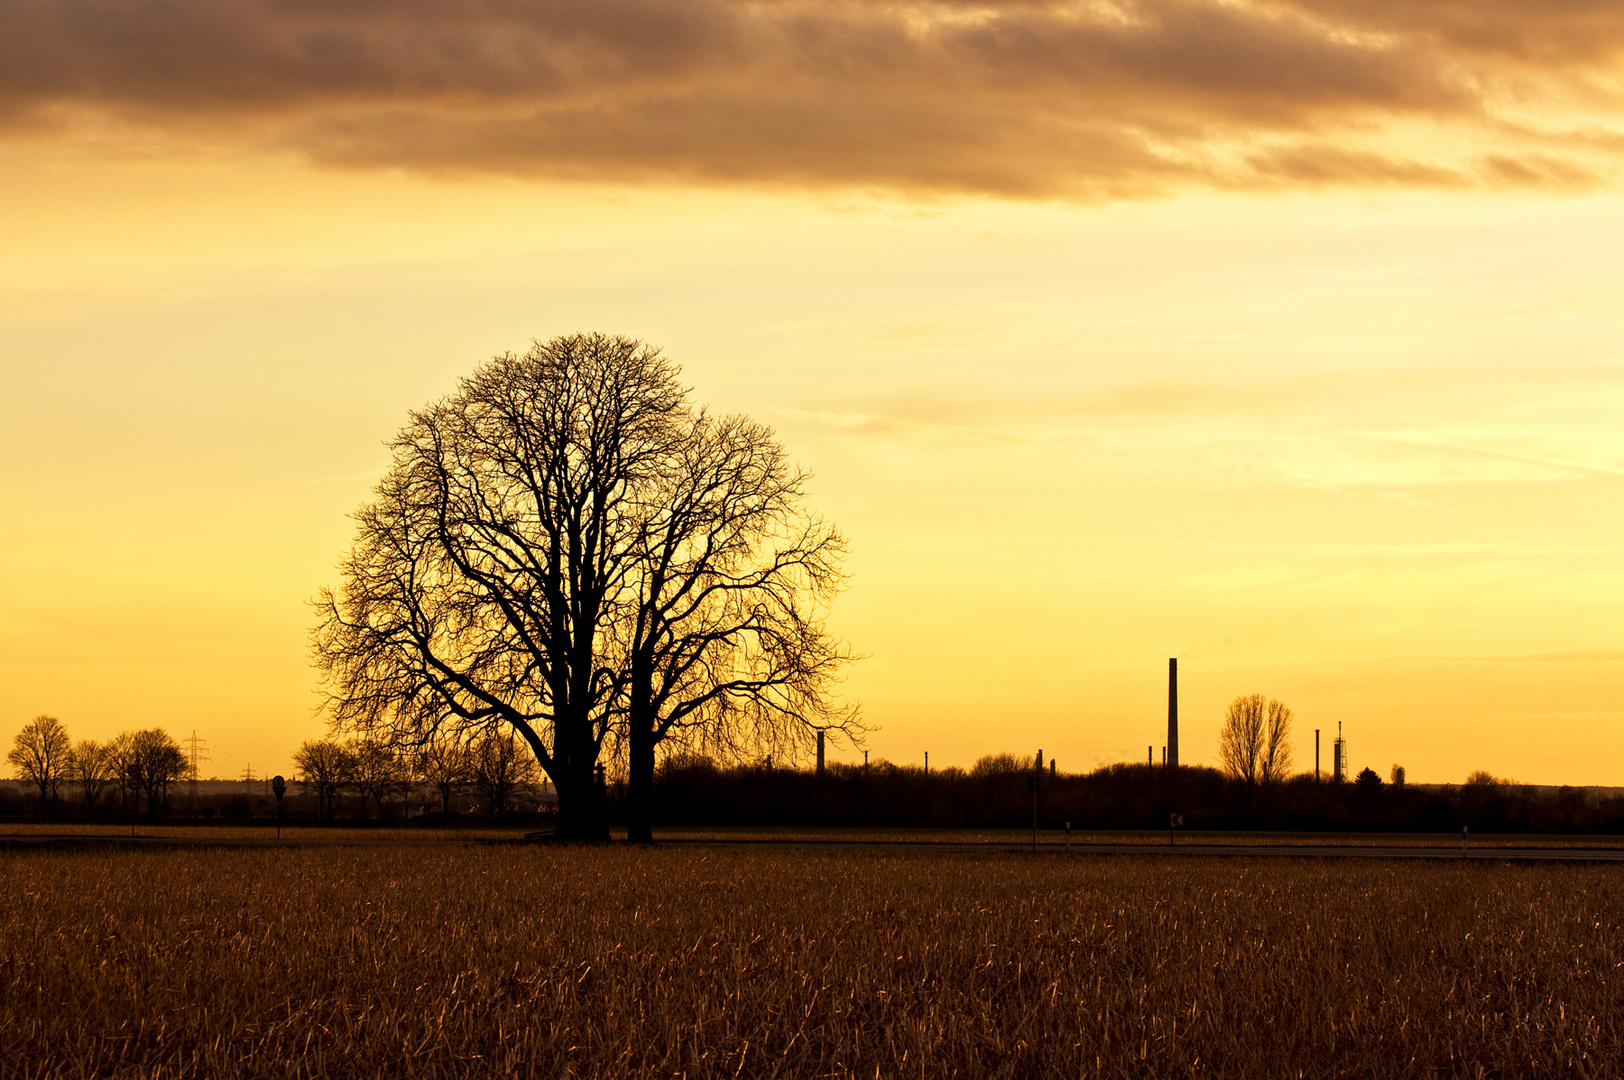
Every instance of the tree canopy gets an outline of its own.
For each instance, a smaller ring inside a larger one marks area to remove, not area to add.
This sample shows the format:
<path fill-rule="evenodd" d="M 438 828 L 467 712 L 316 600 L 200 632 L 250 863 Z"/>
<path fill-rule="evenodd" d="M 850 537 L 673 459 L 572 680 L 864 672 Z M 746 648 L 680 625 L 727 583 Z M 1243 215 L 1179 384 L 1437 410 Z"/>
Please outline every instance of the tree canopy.
<path fill-rule="evenodd" d="M 606 837 L 596 768 L 606 755 L 626 751 L 633 790 L 642 793 L 633 835 L 647 833 L 647 790 L 658 742 L 675 736 L 717 748 L 770 743 L 808 744 L 818 728 L 857 732 L 857 716 L 835 707 L 830 694 L 840 666 L 852 657 L 823 626 L 823 605 L 840 589 L 845 543 L 838 531 L 803 510 L 806 475 L 789 467 L 769 429 L 737 417 L 714 419 L 691 403 L 674 364 L 640 341 L 596 333 L 556 338 L 482 364 L 447 397 L 413 413 L 391 444 L 392 465 L 356 518 L 356 537 L 335 588 L 321 592 L 313 641 L 335 725 L 415 748 L 446 732 L 470 738 L 505 729 L 521 737 L 557 789 L 561 837 Z"/>
<path fill-rule="evenodd" d="M 18 769 L 20 775 L 39 788 L 41 814 L 49 813 L 54 809 L 60 784 L 67 777 L 71 762 L 72 743 L 65 727 L 56 717 L 41 715 L 32 720 L 19 731 L 7 756 L 8 762 Z"/>
<path fill-rule="evenodd" d="M 1292 754 L 1290 731 L 1293 714 L 1291 709 L 1279 701 L 1255 694 L 1235 698 L 1227 708 L 1219 739 L 1219 756 L 1224 771 L 1250 785 L 1269 786 L 1286 778 L 1289 772 Z"/>

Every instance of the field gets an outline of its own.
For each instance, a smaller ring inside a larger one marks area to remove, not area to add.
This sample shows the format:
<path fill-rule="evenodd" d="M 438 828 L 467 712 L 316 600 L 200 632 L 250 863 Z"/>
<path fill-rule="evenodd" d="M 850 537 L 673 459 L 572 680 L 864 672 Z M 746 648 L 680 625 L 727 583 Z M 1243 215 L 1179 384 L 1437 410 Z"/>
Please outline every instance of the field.
<path fill-rule="evenodd" d="M 1624 1076 L 1624 876 L 1613 866 L 1232 859 L 1190 862 L 1131 856 L 1035 859 L 1015 852 L 684 847 L 575 849 L 446 842 L 274 848 L 0 852 L 0 1071 L 9 1076 L 1036 1076 Z"/>

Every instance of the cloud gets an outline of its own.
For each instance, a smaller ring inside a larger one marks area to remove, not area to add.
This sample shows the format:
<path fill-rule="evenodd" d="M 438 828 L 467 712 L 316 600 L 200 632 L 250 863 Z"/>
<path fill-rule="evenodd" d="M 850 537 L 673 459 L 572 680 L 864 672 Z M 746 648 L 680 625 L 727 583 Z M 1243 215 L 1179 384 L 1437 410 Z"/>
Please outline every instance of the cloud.
<path fill-rule="evenodd" d="M 1624 149 L 1618 70 L 1624 27 L 1611 0 L 1430 0 L 1100 0 L 904 3 L 838 0 L 11 0 L 0 9 L 0 131 L 71 133 L 89 123 L 286 147 L 335 165 L 532 176 L 854 187 L 1089 199 L 1144 196 L 1192 185 L 1225 188 L 1410 186 L 1571 188 L 1613 184 Z"/>

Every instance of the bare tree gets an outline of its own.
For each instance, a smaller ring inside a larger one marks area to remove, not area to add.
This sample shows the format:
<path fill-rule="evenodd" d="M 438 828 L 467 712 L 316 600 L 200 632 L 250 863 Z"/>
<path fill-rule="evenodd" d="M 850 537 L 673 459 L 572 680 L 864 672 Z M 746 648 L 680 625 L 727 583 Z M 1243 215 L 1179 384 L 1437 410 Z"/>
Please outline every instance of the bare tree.
<path fill-rule="evenodd" d="M 1261 785 L 1268 786 L 1285 780 L 1289 774 L 1292 760 L 1292 748 L 1290 738 L 1290 729 L 1293 718 L 1293 711 L 1281 702 L 1271 699 L 1268 703 L 1264 726 L 1262 754 L 1258 770 L 1258 778 Z"/>
<path fill-rule="evenodd" d="M 313 653 L 324 672 L 336 726 L 417 747 L 443 728 L 460 735 L 498 725 L 522 737 L 557 787 L 561 839 L 607 838 L 601 803 L 593 797 L 594 771 L 609 736 L 626 711 L 624 660 L 632 636 L 616 628 L 635 605 L 627 593 L 667 479 L 664 473 L 687 434 L 690 411 L 675 368 L 654 349 L 630 339 L 593 334 L 561 337 L 482 365 L 447 398 L 414 413 L 393 443 L 393 462 L 370 502 L 356 514 L 357 534 L 337 589 L 321 593 Z"/>
<path fill-rule="evenodd" d="M 1219 739 L 1220 762 L 1224 770 L 1250 787 L 1271 785 L 1284 779 L 1289 774 L 1292 752 L 1289 732 L 1294 713 L 1284 703 L 1255 694 L 1235 698 L 1228 707 Z"/>
<path fill-rule="evenodd" d="M 132 815 L 139 811 L 139 785 L 136 779 L 140 766 L 136 763 L 135 733 L 125 731 L 118 734 L 107 745 L 113 782 L 118 786 L 120 811 Z"/>
<path fill-rule="evenodd" d="M 367 817 L 367 804 L 369 799 L 378 804 L 380 822 L 385 817 L 385 800 L 402 791 L 406 776 L 405 759 L 389 744 L 370 737 L 353 741 L 348 748 L 351 764 L 351 782 L 360 796 L 362 817 Z"/>
<path fill-rule="evenodd" d="M 442 814 L 449 817 L 451 813 L 451 799 L 457 790 L 471 781 L 470 753 L 466 744 L 446 733 L 441 733 L 430 739 L 416 750 L 414 759 L 416 771 L 423 781 L 433 786 L 442 797 Z"/>
<path fill-rule="evenodd" d="M 83 740 L 74 747 L 71 755 L 69 773 L 71 781 L 79 786 L 84 798 L 87 816 L 94 816 L 96 806 L 101 794 L 114 782 L 115 758 L 112 746 L 91 740 Z"/>
<path fill-rule="evenodd" d="M 1264 748 L 1264 732 L 1268 700 L 1261 695 L 1254 694 L 1235 698 L 1228 707 L 1219 738 L 1219 753 L 1221 766 L 1229 775 L 1246 783 L 1249 787 L 1255 785 Z"/>
<path fill-rule="evenodd" d="M 148 816 L 156 818 L 161 807 L 167 808 L 168 785 L 185 775 L 188 768 L 187 760 L 178 743 L 165 731 L 156 728 L 135 732 L 130 736 L 126 768 L 129 778 L 137 789 L 146 796 Z"/>
<path fill-rule="evenodd" d="M 318 813 L 329 820 L 333 817 L 334 800 L 352 781 L 354 770 L 353 755 L 344 745 L 328 740 L 313 740 L 304 742 L 294 754 L 294 761 L 301 783 L 316 794 L 318 801 Z"/>
<path fill-rule="evenodd" d="M 474 740 L 470 750 L 472 784 L 488 802 L 492 821 L 500 821 L 505 807 L 512 796 L 536 782 L 539 778 L 534 759 L 516 737 L 506 732 L 490 731 Z"/>
<path fill-rule="evenodd" d="M 788 465 L 771 429 L 738 416 L 715 420 L 699 410 L 685 421 L 680 438 L 669 443 L 631 574 L 627 619 L 615 628 L 626 635 L 622 679 L 629 760 L 628 807 L 630 840 L 651 841 L 650 799 L 658 744 L 673 736 L 723 756 L 808 748 L 820 729 L 848 735 L 860 732 L 855 709 L 835 709 L 829 697 L 842 665 L 854 658 L 824 628 L 821 606 L 843 586 L 844 538 L 802 507 L 808 475 Z"/>
<path fill-rule="evenodd" d="M 67 774 L 71 757 L 71 741 L 65 728 L 57 718 L 42 714 L 26 724 L 15 737 L 13 747 L 7 755 L 7 761 L 17 769 L 21 777 L 35 784 L 39 788 L 41 816 L 54 815 L 59 786 Z"/>

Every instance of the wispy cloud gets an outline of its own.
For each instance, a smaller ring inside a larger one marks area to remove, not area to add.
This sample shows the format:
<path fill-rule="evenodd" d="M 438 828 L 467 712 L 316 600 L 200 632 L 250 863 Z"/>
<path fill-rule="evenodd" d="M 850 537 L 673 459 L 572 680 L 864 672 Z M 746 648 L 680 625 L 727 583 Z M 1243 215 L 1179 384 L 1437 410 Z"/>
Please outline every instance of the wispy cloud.
<path fill-rule="evenodd" d="M 1571 188 L 1613 184 L 1624 149 L 1617 61 L 1624 48 L 1624 23 L 1611 0 L 1432 0 L 1115 0 L 898 3 L 879 0 L 553 0 L 13 0 L 0 8 L 0 127 L 37 134 L 110 124 L 203 140 L 250 139 L 344 165 L 571 177 L 838 186 L 1087 199 L 1145 196 L 1191 185 L 1221 188 L 1418 186 Z"/>

